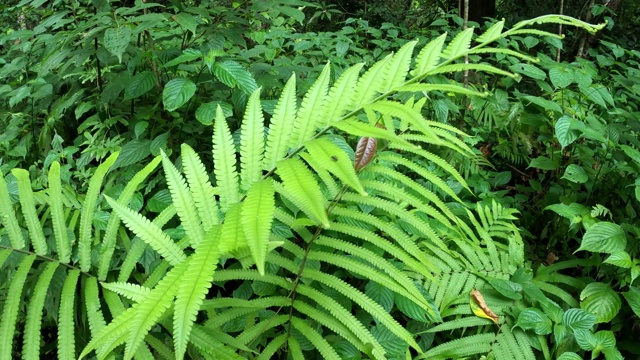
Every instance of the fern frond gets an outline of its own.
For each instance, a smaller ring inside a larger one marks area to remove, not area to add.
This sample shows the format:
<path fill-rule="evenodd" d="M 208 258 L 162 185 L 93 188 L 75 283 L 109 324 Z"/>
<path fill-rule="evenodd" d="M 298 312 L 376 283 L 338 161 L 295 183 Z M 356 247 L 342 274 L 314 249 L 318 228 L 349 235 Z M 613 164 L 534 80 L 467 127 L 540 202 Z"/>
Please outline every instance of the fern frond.
<path fill-rule="evenodd" d="M 249 249 L 260 274 L 264 274 L 265 268 L 265 260 L 268 250 L 269 239 L 275 208 L 275 204 L 273 182 L 270 180 L 264 180 L 254 184 L 248 192 L 245 200 L 242 206 L 241 215 L 242 231 L 244 232 Z"/>
<path fill-rule="evenodd" d="M 183 144 L 181 148 L 182 152 L 182 163 L 184 172 L 191 191 L 194 202 L 198 212 L 199 218 L 202 222 L 202 227 L 205 232 L 209 230 L 215 225 L 220 223 L 218 211 L 218 204 L 215 198 L 215 192 L 205 168 L 200 158 L 194 150 L 188 144 Z"/>
<path fill-rule="evenodd" d="M 267 360 L 271 359 L 276 352 L 284 345 L 287 340 L 288 336 L 287 334 L 282 334 L 277 336 L 270 341 L 268 345 L 264 348 L 262 352 L 255 360 Z M 330 346 L 329 344 L 326 345 Z M 336 355 L 337 357 L 337 352 Z"/>
<path fill-rule="evenodd" d="M 222 226 L 221 237 L 219 243 L 219 248 L 222 253 L 227 253 L 239 250 L 249 246 L 244 232 L 241 228 L 241 218 L 242 204 L 233 204 L 225 216 L 225 220 Z"/>
<path fill-rule="evenodd" d="M 440 139 L 433 135 L 432 131 L 428 126 L 419 110 L 415 109 L 409 104 L 404 104 L 388 100 L 382 100 L 366 106 L 366 109 L 376 111 L 385 116 L 395 117 L 407 123 L 412 125 L 412 127 L 420 131 L 425 136 L 431 139 L 431 143 L 438 145 L 442 142 Z"/>
<path fill-rule="evenodd" d="M 129 334 L 125 348 L 124 359 L 130 359 L 142 343 L 151 328 L 167 310 L 171 305 L 175 296 L 178 291 L 186 270 L 190 264 L 190 260 L 185 260 L 169 271 L 166 275 L 151 292 L 149 296 L 132 307 L 135 311 L 131 322 L 129 325 Z"/>
<path fill-rule="evenodd" d="M 260 87 L 250 96 L 241 126 L 240 147 L 240 157 L 241 165 L 240 178 L 241 190 L 248 191 L 252 184 L 260 180 L 262 175 L 265 146 L 264 129 L 264 119 L 260 102 Z"/>
<path fill-rule="evenodd" d="M 220 234 L 220 227 L 217 226 L 208 231 L 202 243 L 197 247 L 188 267 L 178 286 L 174 310 L 174 323 L 173 328 L 174 342 L 174 346 L 177 359 L 182 359 L 184 356 L 192 327 L 208 289 L 211 285 L 211 278 L 217 266 L 220 254 L 218 250 L 218 245 Z"/>
<path fill-rule="evenodd" d="M 233 349 L 220 342 L 215 340 L 200 327 L 196 325 L 193 329 L 190 341 L 200 352 L 205 358 L 215 360 L 219 359 L 238 360 L 243 360 L 244 358 L 235 353 Z"/>
<path fill-rule="evenodd" d="M 110 216 L 100 249 L 100 255 L 98 269 L 98 280 L 105 280 L 110 267 L 112 258 L 116 243 L 117 232 L 120 227 L 120 219 L 116 216 Z M 126 207 L 140 184 L 153 172 L 162 159 L 159 156 L 155 158 L 141 170 L 137 172 L 131 180 L 127 184 L 118 198 L 118 202 Z"/>
<path fill-rule="evenodd" d="M 49 188 L 47 192 L 51 209 L 51 218 L 53 226 L 53 230 L 56 243 L 57 252 L 60 262 L 67 263 L 70 261 L 71 251 L 71 245 L 68 237 L 67 228 L 65 221 L 64 211 L 62 199 L 62 189 L 60 175 L 60 164 L 56 161 L 54 161 L 49 168 L 48 177 Z"/>
<path fill-rule="evenodd" d="M 138 213 L 121 205 L 112 199 L 105 195 L 107 201 L 128 228 L 138 236 L 173 265 L 181 263 L 186 257 L 182 250 L 156 225 L 151 222 L 146 218 Z"/>
<path fill-rule="evenodd" d="M 0 319 L 0 341 L 3 345 L 3 348 L 0 352 L 0 360 L 12 360 L 12 348 L 13 340 L 23 288 L 27 276 L 36 257 L 35 255 L 28 255 L 23 258 L 17 270 L 12 277 L 3 307 L 2 316 Z"/>
<path fill-rule="evenodd" d="M 35 206 L 35 202 L 31 186 L 31 182 L 28 171 L 23 169 L 13 169 L 12 172 L 17 181 L 22 212 L 27 226 L 32 244 L 37 255 L 46 255 L 48 251 L 48 247 L 46 241 L 38 216 Z"/>
<path fill-rule="evenodd" d="M 350 118 L 336 123 L 333 125 L 338 129 L 343 131 L 351 135 L 363 137 L 374 137 L 372 138 L 387 140 L 400 143 L 409 146 L 415 146 L 408 142 L 391 131 L 387 129 L 382 129 L 371 124 L 360 121 L 355 118 Z"/>
<path fill-rule="evenodd" d="M 289 314 L 285 315 L 276 315 L 272 317 L 266 319 L 244 329 L 243 332 L 236 336 L 236 339 L 244 344 L 247 344 L 257 338 L 262 334 L 267 332 L 271 329 L 288 323 L 289 319 Z M 290 300 L 288 298 L 286 303 L 290 304 Z"/>
<path fill-rule="evenodd" d="M 429 359 L 438 359 L 461 358 L 473 355 L 488 353 L 491 349 L 491 344 L 496 334 L 490 333 L 473 335 L 456 339 L 434 347 L 425 352 L 420 358 Z"/>
<path fill-rule="evenodd" d="M 23 359 L 40 359 L 41 329 L 42 315 L 45 299 L 52 277 L 58 266 L 58 262 L 50 262 L 46 264 L 45 268 L 39 276 L 29 301 L 25 326 L 23 335 L 24 341 L 22 352 Z"/>
<path fill-rule="evenodd" d="M 435 333 L 445 331 L 449 331 L 453 330 L 478 326 L 483 326 L 487 325 L 487 320 L 476 316 L 471 316 L 467 317 L 463 317 L 452 320 L 446 322 L 429 329 L 428 332 L 432 332 Z"/>
<path fill-rule="evenodd" d="M 184 178 L 162 150 L 161 149 L 162 160 L 166 181 L 171 194 L 173 204 L 184 228 L 186 234 L 190 239 L 192 247 L 196 247 L 202 240 L 204 236 L 204 229 L 198 212 L 195 205 L 195 200 L 188 187 Z M 182 154 L 188 158 L 189 154 L 187 151 Z"/>
<path fill-rule="evenodd" d="M 334 175 L 344 183 L 362 195 L 367 196 L 365 189 L 363 188 L 355 171 L 352 161 L 346 153 L 326 137 L 322 137 L 309 142 L 305 146 L 307 150 L 314 160 L 321 167 L 325 169 Z"/>
<path fill-rule="evenodd" d="M 320 126 L 329 126 L 342 117 L 347 110 L 351 108 L 354 101 L 353 92 L 359 77 L 359 73 L 364 64 L 360 63 L 353 66 L 345 70 L 334 84 L 329 91 L 325 105 L 318 122 Z"/>
<path fill-rule="evenodd" d="M 406 79 L 411 63 L 413 50 L 418 41 L 411 41 L 402 46 L 391 58 L 386 65 L 383 74 L 381 81 L 382 84 L 380 92 L 385 93 L 395 89 L 405 83 Z"/>
<path fill-rule="evenodd" d="M 120 270 L 117 281 L 120 282 L 126 282 L 133 271 L 138 261 L 146 248 L 147 244 L 139 238 L 135 238 L 127 252 L 125 259 L 120 267 Z M 159 214 L 155 218 L 151 223 L 160 228 L 161 228 L 176 215 L 175 206 L 169 205 Z"/>
<path fill-rule="evenodd" d="M 448 33 L 444 33 L 428 43 L 419 53 L 416 58 L 416 63 L 415 67 L 411 72 L 411 76 L 418 76 L 426 73 L 432 69 L 436 67 L 440 60 L 442 55 L 442 49 Z"/>
<path fill-rule="evenodd" d="M 309 340 L 325 359 L 336 359 L 340 358 L 340 357 L 330 344 L 314 329 L 302 320 L 295 317 L 294 316 L 291 320 L 292 325 Z"/>
<path fill-rule="evenodd" d="M 325 199 L 320 191 L 320 187 L 308 167 L 298 159 L 293 158 L 279 162 L 276 172 L 281 178 L 283 182 L 282 187 L 276 184 L 275 188 L 281 195 L 285 196 L 313 220 L 326 228 L 330 227 L 328 218 L 325 207 Z"/>
<path fill-rule="evenodd" d="M 378 81 L 384 73 L 387 62 L 391 59 L 391 54 L 383 59 L 377 62 L 367 71 L 360 78 L 357 83 L 354 95 L 354 108 L 358 109 L 371 102 L 377 94 L 382 91 L 382 84 Z"/>
<path fill-rule="evenodd" d="M 79 228 L 78 253 L 81 272 L 88 272 L 91 267 L 91 252 L 93 240 L 92 230 L 93 226 L 92 222 L 96 206 L 98 202 L 98 198 L 104 177 L 109 169 L 115 162 L 120 152 L 116 152 L 111 155 L 101 164 L 97 168 L 89 183 L 89 187 L 81 210 Z"/>
<path fill-rule="evenodd" d="M 338 194 L 341 188 L 336 182 L 329 172 L 316 161 L 314 159 L 309 153 L 301 153 L 300 156 L 312 169 L 321 180 L 324 184 L 327 190 L 329 198 L 335 198 Z"/>
<path fill-rule="evenodd" d="M 94 336 L 100 332 L 101 330 L 105 328 L 106 324 L 101 308 L 98 285 L 95 278 L 86 278 L 84 284 L 84 301 L 86 309 L 89 326 L 92 335 Z"/>
<path fill-rule="evenodd" d="M 502 35 L 502 31 L 504 26 L 505 20 L 502 20 L 497 22 L 474 40 L 479 43 L 483 43 L 493 41 L 498 38 L 501 33 Z"/>
<path fill-rule="evenodd" d="M 135 284 L 123 282 L 114 282 L 110 283 L 102 283 L 102 288 L 109 290 L 135 302 L 139 302 L 143 300 L 150 295 L 151 289 L 147 287 Z"/>
<path fill-rule="evenodd" d="M 67 274 L 60 297 L 60 306 L 58 320 L 58 325 L 57 354 L 59 359 L 67 359 L 76 358 L 75 341 L 75 326 L 74 315 L 75 299 L 77 283 L 80 274 L 80 270 L 71 270 Z"/>
<path fill-rule="evenodd" d="M 298 341 L 293 337 L 289 337 L 288 340 L 288 351 L 290 352 L 292 359 L 304 359 L 304 354 L 302 353 L 302 349 Z"/>
<path fill-rule="evenodd" d="M 296 78 L 294 73 L 290 78 L 282 91 L 280 98 L 277 104 L 272 117 L 270 123 L 265 152 L 264 165 L 264 170 L 270 171 L 276 167 L 276 163 L 281 160 L 286 156 L 288 148 L 289 140 L 292 134 L 291 129 L 295 120 L 297 108 L 296 99 Z"/>
<path fill-rule="evenodd" d="M 176 358 L 172 350 L 156 337 L 150 334 L 145 337 L 145 342 L 162 358 L 166 360 L 172 360 Z"/>
<path fill-rule="evenodd" d="M 216 180 L 216 185 L 220 193 L 220 205 L 223 212 L 226 212 L 232 204 L 237 203 L 240 199 L 237 168 L 236 153 L 234 143 L 222 109 L 218 105 L 214 126 L 213 143 L 214 172 Z"/>
<path fill-rule="evenodd" d="M 15 214 L 5 178 L 0 170 L 0 220 L 8 233 L 11 246 L 15 249 L 22 249 L 26 245 L 17 219 Z"/>
<path fill-rule="evenodd" d="M 317 79 L 303 98 L 300 108 L 298 110 L 297 115 L 293 123 L 292 134 L 290 140 L 290 147 L 296 148 L 301 147 L 303 143 L 311 138 L 316 130 L 321 125 L 318 120 L 322 119 L 316 115 L 323 110 L 327 95 L 328 87 L 330 76 L 330 64 L 327 64 Z"/>
<path fill-rule="evenodd" d="M 469 49 L 474 32 L 474 28 L 470 27 L 460 32 L 452 39 L 447 47 L 443 50 L 442 55 L 443 58 L 448 60 L 457 58 L 463 55 Z"/>

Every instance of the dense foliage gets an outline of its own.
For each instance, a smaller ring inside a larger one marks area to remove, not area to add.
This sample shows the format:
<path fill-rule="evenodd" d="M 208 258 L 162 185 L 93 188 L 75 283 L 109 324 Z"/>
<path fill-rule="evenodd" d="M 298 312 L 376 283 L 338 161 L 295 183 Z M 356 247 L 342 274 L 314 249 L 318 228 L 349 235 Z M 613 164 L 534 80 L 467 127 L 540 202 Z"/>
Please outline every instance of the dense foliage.
<path fill-rule="evenodd" d="M 338 4 L 292 0 L 240 2 L 93 2 L 24 0 L 0 5 L 2 22 L 11 25 L 0 36 L 0 277 L 0 358 L 216 358 L 438 359 L 461 358 L 538 359 L 624 358 L 640 355 L 635 343 L 640 333 L 640 207 L 640 108 L 640 55 L 633 37 L 608 38 L 607 32 L 621 25 L 598 3 L 590 14 L 610 21 L 597 27 L 567 16 L 547 15 L 517 22 L 492 20 L 479 29 L 463 29 L 461 18 L 445 13 L 449 2 L 385 2 L 385 7 L 346 10 Z M 566 50 L 556 26 L 562 25 L 576 49 L 584 37 L 584 59 Z"/>

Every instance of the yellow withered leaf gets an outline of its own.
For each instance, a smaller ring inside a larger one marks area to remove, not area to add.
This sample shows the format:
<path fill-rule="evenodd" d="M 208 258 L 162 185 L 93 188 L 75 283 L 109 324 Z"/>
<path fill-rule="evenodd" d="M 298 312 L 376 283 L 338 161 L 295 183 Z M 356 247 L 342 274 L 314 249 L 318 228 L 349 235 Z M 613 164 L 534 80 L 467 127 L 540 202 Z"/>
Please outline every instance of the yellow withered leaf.
<path fill-rule="evenodd" d="M 475 289 L 470 292 L 470 306 L 474 314 L 479 317 L 488 319 L 492 321 L 498 326 L 498 317 L 487 305 L 481 293 L 476 289 Z"/>

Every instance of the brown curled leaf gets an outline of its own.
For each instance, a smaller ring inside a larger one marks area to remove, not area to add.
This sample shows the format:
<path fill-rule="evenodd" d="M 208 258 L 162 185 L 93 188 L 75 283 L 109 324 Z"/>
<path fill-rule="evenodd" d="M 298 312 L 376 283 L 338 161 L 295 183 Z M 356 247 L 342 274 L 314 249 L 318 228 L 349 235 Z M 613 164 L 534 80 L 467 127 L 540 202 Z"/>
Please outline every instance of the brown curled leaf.
<path fill-rule="evenodd" d="M 488 307 L 481 293 L 476 289 L 475 289 L 470 292 L 470 306 L 473 312 L 476 316 L 488 319 L 492 321 L 498 326 L 498 321 L 499 317 Z"/>
<path fill-rule="evenodd" d="M 362 137 L 359 141 L 356 148 L 355 157 L 355 169 L 357 172 L 364 168 L 368 163 L 372 161 L 375 155 L 377 147 L 377 139 L 370 137 Z"/>

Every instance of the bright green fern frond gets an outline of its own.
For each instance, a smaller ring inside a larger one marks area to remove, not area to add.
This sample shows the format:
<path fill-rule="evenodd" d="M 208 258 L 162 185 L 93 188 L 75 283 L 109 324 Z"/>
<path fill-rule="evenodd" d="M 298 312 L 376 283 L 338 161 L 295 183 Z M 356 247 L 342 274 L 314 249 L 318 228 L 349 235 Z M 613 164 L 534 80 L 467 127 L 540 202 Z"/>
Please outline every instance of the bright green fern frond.
<path fill-rule="evenodd" d="M 491 345 L 496 335 L 492 333 L 485 333 L 483 334 L 473 335 L 456 339 L 434 347 L 425 352 L 423 356 L 419 357 L 421 359 L 440 359 L 463 358 L 468 356 L 488 353 L 491 349 Z"/>
<path fill-rule="evenodd" d="M 91 252 L 93 240 L 92 232 L 94 212 L 98 202 L 98 198 L 104 177 L 109 169 L 115 163 L 119 153 L 115 152 L 106 159 L 96 170 L 90 181 L 86 196 L 81 211 L 79 229 L 78 252 L 80 268 L 83 272 L 88 272 L 91 267 Z"/>
<path fill-rule="evenodd" d="M 143 216 L 136 212 L 121 205 L 112 199 L 105 195 L 107 201 L 128 228 L 144 241 L 173 265 L 176 265 L 184 260 L 186 257 L 182 250 L 177 246 L 173 240 L 156 225 Z"/>
<path fill-rule="evenodd" d="M 269 238 L 275 210 L 275 203 L 273 183 L 271 180 L 264 180 L 254 184 L 248 192 L 245 200 L 242 206 L 241 215 L 242 231 L 244 232 L 249 249 L 260 274 L 264 274 L 265 270 L 265 261 L 268 249 Z"/>
<path fill-rule="evenodd" d="M 80 270 L 72 270 L 68 272 L 60 297 L 60 306 L 58 318 L 58 323 L 57 354 L 59 359 L 67 359 L 76 358 L 75 341 L 75 321 L 74 317 L 75 299 L 77 283 L 80 274 Z"/>
<path fill-rule="evenodd" d="M 392 58 L 388 61 L 384 70 L 384 75 L 381 81 L 383 85 L 382 86 L 380 92 L 385 93 L 392 90 L 405 83 L 406 79 L 411 63 L 413 50 L 418 41 L 411 41 L 402 46 Z"/>
<path fill-rule="evenodd" d="M 36 257 L 35 255 L 28 255 L 23 258 L 17 270 L 12 276 L 11 282 L 8 289 L 6 298 L 3 305 L 2 317 L 0 319 L 0 343 L 4 345 L 0 351 L 0 360 L 12 360 L 12 348 L 13 340 L 22 294 L 23 287 L 27 276 Z"/>
<path fill-rule="evenodd" d="M 342 188 L 335 180 L 327 170 L 323 167 L 308 153 L 301 153 L 300 156 L 312 169 L 324 184 L 327 190 L 329 198 L 335 198 L 339 192 Z"/>
<path fill-rule="evenodd" d="M 48 247 L 46 241 L 35 206 L 35 202 L 31 186 L 31 182 L 28 171 L 23 169 L 13 169 L 12 173 L 15 177 L 17 181 L 22 212 L 28 229 L 32 244 L 37 255 L 46 255 L 48 251 Z"/>
<path fill-rule="evenodd" d="M 208 231 L 202 243 L 196 248 L 195 253 L 191 258 L 190 264 L 179 283 L 176 298 L 174 310 L 174 322 L 173 326 L 174 346 L 177 359 L 182 359 L 186 351 L 187 345 L 193 324 L 209 287 L 211 286 L 211 279 L 216 268 L 220 254 L 218 250 L 218 243 L 220 235 L 220 227 L 217 226 Z"/>
<path fill-rule="evenodd" d="M 379 81 L 382 75 L 383 76 L 387 62 L 391 59 L 391 54 L 383 59 L 377 62 L 361 77 L 358 82 L 353 96 L 355 101 L 354 107 L 358 109 L 371 102 L 377 94 L 381 92 L 383 84 L 382 85 Z"/>
<path fill-rule="evenodd" d="M 294 158 L 280 162 L 276 171 L 283 181 L 283 186 L 276 185 L 276 190 L 291 201 L 313 220 L 328 229 L 330 226 L 325 207 L 325 199 L 320 190 L 320 187 L 308 167 L 298 159 Z"/>
<path fill-rule="evenodd" d="M 181 145 L 181 154 L 183 170 L 191 191 L 193 200 L 197 209 L 199 219 L 202 221 L 202 227 L 205 232 L 209 230 L 215 225 L 220 223 L 218 211 L 218 204 L 215 198 L 215 191 L 209 179 L 209 176 L 198 154 L 187 144 Z"/>
<path fill-rule="evenodd" d="M 129 333 L 126 344 L 124 358 L 130 360 L 152 327 L 156 324 L 159 319 L 170 307 L 184 277 L 183 276 L 191 261 L 187 260 L 182 262 L 168 272 L 166 275 L 143 301 L 137 304 L 132 307 L 135 311 L 129 327 Z M 125 313 L 119 316 L 124 316 Z M 114 322 L 118 319 L 117 317 Z"/>
<path fill-rule="evenodd" d="M 25 247 L 25 242 L 17 219 L 13 207 L 4 176 L 0 170 L 0 221 L 4 226 L 9 236 L 12 248 L 21 249 Z"/>
<path fill-rule="evenodd" d="M 53 225 L 53 230 L 56 243 L 57 252 L 60 262 L 67 263 L 70 261 L 71 251 L 71 245 L 68 236 L 62 199 L 62 189 L 60 175 L 60 164 L 56 161 L 54 161 L 49 168 L 48 176 L 49 188 L 47 192 L 49 199 L 49 204 L 51 208 L 51 217 Z"/>
<path fill-rule="evenodd" d="M 262 176 L 264 153 L 265 149 L 264 128 L 264 119 L 260 99 L 260 89 L 256 89 L 250 97 L 245 112 L 241 127 L 240 146 L 240 155 L 241 167 L 240 176 L 241 190 L 248 191 L 252 184 L 260 180 Z"/>
<path fill-rule="evenodd" d="M 281 160 L 286 156 L 288 148 L 289 140 L 292 134 L 291 130 L 295 119 L 297 109 L 296 98 L 296 77 L 294 73 L 285 86 L 274 111 L 273 117 L 271 119 L 265 152 L 264 165 L 264 169 L 269 171 L 275 168 L 277 162 Z"/>
<path fill-rule="evenodd" d="M 319 126 L 329 126 L 337 120 L 341 118 L 348 109 L 351 109 L 354 101 L 353 92 L 354 89 L 358 80 L 359 73 L 364 64 L 360 63 L 353 66 L 344 71 L 329 91 L 324 108 L 320 115 Z"/>
<path fill-rule="evenodd" d="M 442 54 L 442 49 L 448 33 L 444 33 L 437 38 L 428 43 L 425 47 L 421 50 L 416 58 L 416 64 L 415 68 L 411 72 L 411 76 L 417 76 L 426 73 L 435 67 L 440 61 Z"/>
<path fill-rule="evenodd" d="M 295 317 L 294 316 L 291 320 L 292 325 L 309 340 L 325 359 L 336 359 L 340 358 L 340 357 L 335 350 L 315 329 L 310 326 L 304 321 Z"/>
<path fill-rule="evenodd" d="M 226 215 L 225 220 L 222 226 L 221 237 L 219 243 L 219 250 L 223 253 L 227 253 L 248 247 L 247 239 L 241 225 L 241 216 L 242 204 L 233 204 Z"/>
<path fill-rule="evenodd" d="M 322 137 L 309 142 L 305 145 L 308 152 L 318 164 L 318 165 L 327 170 L 341 180 L 345 184 L 349 186 L 363 196 L 368 196 L 360 182 L 353 165 L 353 162 L 346 153 L 326 137 Z"/>
<path fill-rule="evenodd" d="M 441 56 L 445 59 L 452 59 L 457 58 L 463 55 L 469 49 L 474 32 L 474 28 L 469 28 L 464 30 L 459 33 L 452 39 L 447 47 L 443 51 Z"/>
<path fill-rule="evenodd" d="M 196 209 L 195 200 L 188 187 L 184 178 L 168 158 L 165 153 L 161 149 L 162 160 L 166 181 L 171 194 L 173 204 L 184 228 L 186 234 L 190 239 L 192 247 L 197 247 L 204 236 L 204 229 L 199 214 Z"/>
<path fill-rule="evenodd" d="M 296 337 L 289 337 L 288 340 L 288 351 L 290 352 L 292 359 L 304 359 L 304 354 L 302 353 L 302 349 L 299 342 L 294 338 Z"/>
<path fill-rule="evenodd" d="M 147 287 L 135 284 L 123 282 L 114 282 L 110 283 L 102 283 L 102 288 L 109 290 L 135 302 L 139 302 L 143 300 L 149 296 L 151 289 Z"/>
<path fill-rule="evenodd" d="M 290 146 L 294 148 L 300 147 L 303 143 L 311 138 L 316 130 L 321 124 L 318 120 L 322 119 L 316 115 L 323 110 L 327 96 L 328 86 L 330 78 L 330 64 L 327 64 L 317 79 L 306 94 L 303 99 L 295 120 L 293 124 L 292 133 L 290 140 Z"/>
<path fill-rule="evenodd" d="M 111 216 L 109 220 L 103 239 L 102 245 L 100 249 L 100 254 L 98 270 L 98 279 L 102 280 L 106 279 L 107 274 L 110 269 L 112 256 L 115 248 L 118 231 L 120 227 L 120 219 L 116 216 Z M 126 207 L 137 190 L 139 185 L 154 171 L 162 159 L 159 156 L 154 159 L 134 176 L 127 184 L 118 198 L 118 202 Z"/>
<path fill-rule="evenodd" d="M 222 211 L 226 212 L 232 204 L 237 203 L 240 199 L 237 168 L 236 167 L 236 152 L 232 137 L 224 115 L 222 109 L 218 105 L 214 126 L 213 143 L 214 172 L 216 180 L 216 185 L 220 193 L 220 203 Z"/>
<path fill-rule="evenodd" d="M 277 336 L 271 340 L 267 346 L 266 345 L 261 354 L 255 360 L 267 360 L 271 359 L 280 348 L 284 345 L 287 340 L 288 336 L 287 334 L 282 334 Z M 330 347 L 329 343 L 326 345 Z M 337 352 L 335 355 L 338 356 Z"/>
<path fill-rule="evenodd" d="M 22 350 L 23 359 L 40 359 L 41 327 L 43 307 L 49 286 L 54 273 L 58 267 L 58 262 L 50 262 L 46 264 L 45 268 L 39 276 L 29 301 L 26 322 L 23 335 L 24 339 L 24 344 Z"/>

